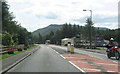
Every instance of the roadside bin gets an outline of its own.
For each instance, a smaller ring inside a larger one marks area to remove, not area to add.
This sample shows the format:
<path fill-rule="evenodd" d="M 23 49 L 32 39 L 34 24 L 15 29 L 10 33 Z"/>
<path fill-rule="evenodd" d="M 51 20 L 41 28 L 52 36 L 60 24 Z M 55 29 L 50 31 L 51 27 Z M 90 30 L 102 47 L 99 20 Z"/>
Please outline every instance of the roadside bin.
<path fill-rule="evenodd" d="M 73 55 L 74 51 L 74 46 L 75 45 L 71 44 L 71 52 Z"/>

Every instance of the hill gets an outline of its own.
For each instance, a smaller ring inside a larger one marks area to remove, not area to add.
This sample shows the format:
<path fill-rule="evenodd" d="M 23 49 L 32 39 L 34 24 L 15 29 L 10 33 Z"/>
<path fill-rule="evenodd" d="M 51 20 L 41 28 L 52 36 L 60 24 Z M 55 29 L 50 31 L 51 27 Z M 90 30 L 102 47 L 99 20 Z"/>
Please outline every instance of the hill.
<path fill-rule="evenodd" d="M 42 36 L 45 36 L 51 32 L 52 30 L 54 33 L 59 29 L 61 29 L 63 25 L 52 24 L 44 28 L 39 29 L 33 32 L 32 33 L 33 36 L 38 36 L 39 32 Z"/>
<path fill-rule="evenodd" d="M 48 26 L 37 30 L 33 32 L 32 33 L 33 36 L 38 36 L 39 32 L 42 36 L 46 36 L 48 33 L 49 35 L 52 30 L 54 33 L 59 29 L 61 29 L 63 25 L 52 24 Z M 99 27 L 99 30 L 107 30 L 108 28 L 103 27 Z M 98 28 L 97 26 L 96 28 Z"/>

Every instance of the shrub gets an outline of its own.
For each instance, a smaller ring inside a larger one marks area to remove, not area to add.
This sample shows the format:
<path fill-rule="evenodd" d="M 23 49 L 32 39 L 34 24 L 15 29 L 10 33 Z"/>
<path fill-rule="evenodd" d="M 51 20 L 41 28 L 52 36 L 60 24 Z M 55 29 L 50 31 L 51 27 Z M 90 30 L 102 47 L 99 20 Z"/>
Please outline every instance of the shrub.
<path fill-rule="evenodd" d="M 11 34 L 10 34 L 6 32 L 7 33 L 3 33 L 2 36 L 2 44 L 6 46 L 11 45 L 13 41 L 12 38 Z"/>

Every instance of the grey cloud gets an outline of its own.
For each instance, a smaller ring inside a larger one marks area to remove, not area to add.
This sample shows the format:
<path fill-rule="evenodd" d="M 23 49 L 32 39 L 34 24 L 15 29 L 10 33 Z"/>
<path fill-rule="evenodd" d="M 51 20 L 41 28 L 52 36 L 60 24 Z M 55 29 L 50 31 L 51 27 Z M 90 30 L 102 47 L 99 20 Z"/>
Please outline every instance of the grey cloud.
<path fill-rule="evenodd" d="M 58 17 L 58 15 L 54 13 L 49 12 L 47 15 L 36 15 L 37 18 L 41 18 L 52 19 L 57 19 Z"/>
<path fill-rule="evenodd" d="M 81 23 L 85 23 L 87 18 L 89 17 L 82 17 L 84 18 L 74 19 L 70 19 L 73 21 L 80 22 Z"/>
<path fill-rule="evenodd" d="M 95 23 L 103 23 L 107 22 L 111 23 L 118 22 L 118 16 L 111 16 L 107 17 L 103 15 L 99 16 L 101 15 L 95 15 L 97 16 L 92 16 L 94 17 L 93 20 Z M 103 17 L 105 18 L 102 18 Z"/>
<path fill-rule="evenodd" d="M 78 2 L 72 2 L 72 4 L 78 4 Z"/>
<path fill-rule="evenodd" d="M 107 23 L 112 23 L 116 22 L 117 24 L 118 20 L 118 16 L 107 16 L 109 17 L 102 15 L 94 15 L 93 18 L 93 22 L 96 23 L 104 23 L 109 22 Z M 84 18 L 76 19 L 72 19 L 72 21 L 76 21 L 81 23 L 85 23 L 87 18 L 89 17 L 82 17 Z"/>
<path fill-rule="evenodd" d="M 67 7 L 67 6 L 59 4 L 55 6 L 62 7 Z"/>

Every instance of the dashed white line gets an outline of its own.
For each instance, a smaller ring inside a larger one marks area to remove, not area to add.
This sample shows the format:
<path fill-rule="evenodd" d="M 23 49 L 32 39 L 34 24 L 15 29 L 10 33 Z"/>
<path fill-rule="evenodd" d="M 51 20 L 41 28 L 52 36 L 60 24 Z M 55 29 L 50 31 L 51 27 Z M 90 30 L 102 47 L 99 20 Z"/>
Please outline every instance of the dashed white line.
<path fill-rule="evenodd" d="M 79 70 L 83 72 L 83 73 L 87 73 L 85 71 L 80 68 L 70 61 L 67 61 Z"/>

